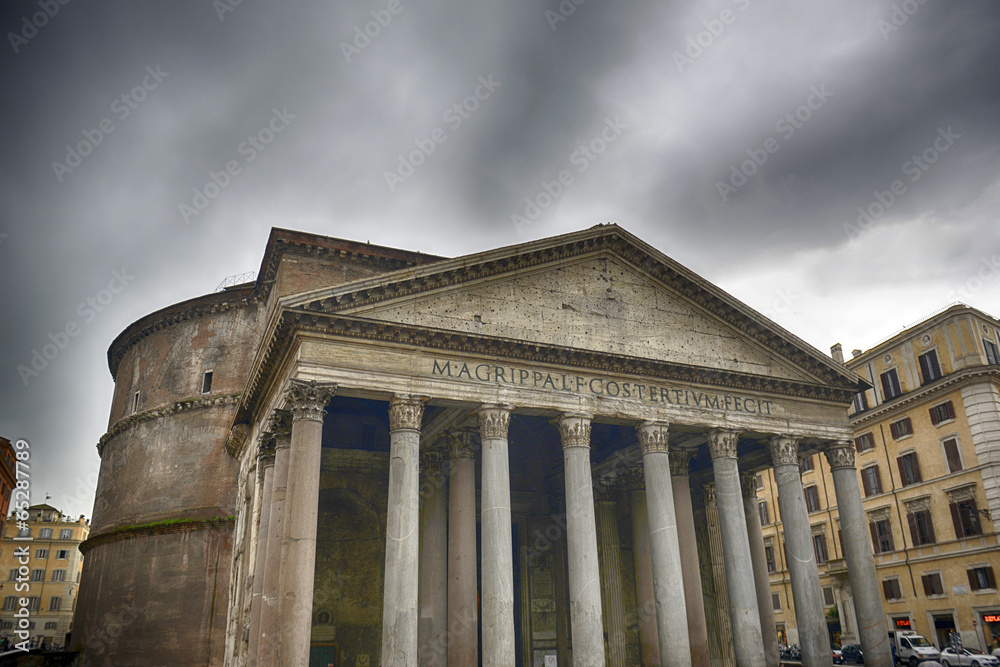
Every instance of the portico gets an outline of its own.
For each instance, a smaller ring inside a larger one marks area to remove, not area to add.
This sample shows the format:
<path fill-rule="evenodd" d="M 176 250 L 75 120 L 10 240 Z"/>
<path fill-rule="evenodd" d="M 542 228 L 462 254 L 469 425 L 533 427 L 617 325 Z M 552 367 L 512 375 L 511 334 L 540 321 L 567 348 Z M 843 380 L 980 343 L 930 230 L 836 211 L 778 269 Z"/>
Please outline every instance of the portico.
<path fill-rule="evenodd" d="M 748 523 L 744 476 L 773 465 L 779 474 L 781 509 L 790 549 L 810 533 L 796 463 L 800 453 L 823 451 L 842 471 L 854 470 L 842 451 L 851 433 L 845 409 L 858 385 L 855 375 L 635 238 L 612 226 L 429 265 L 296 295 L 276 307 L 237 418 L 251 433 L 239 455 L 248 473 L 258 465 L 257 444 L 290 443 L 260 475 L 245 474 L 245 493 L 266 509 L 267 530 L 253 529 L 233 567 L 254 573 L 248 593 L 231 600 L 231 613 L 249 618 L 246 647 L 233 653 L 232 664 L 307 665 L 310 650 L 336 653 L 342 664 L 423 665 L 774 665 L 774 628 L 759 604 L 760 531 Z M 825 629 L 811 615 L 820 594 L 815 564 L 804 553 L 792 580 L 807 665 L 830 665 Z M 846 548 L 859 628 L 877 626 L 865 587 L 875 574 L 869 552 Z M 856 480 L 842 472 L 836 490 L 842 509 L 857 498 L 860 531 L 866 530 Z M 713 485 L 710 520 L 703 488 Z M 274 612 L 273 579 L 277 579 L 279 617 Z"/>

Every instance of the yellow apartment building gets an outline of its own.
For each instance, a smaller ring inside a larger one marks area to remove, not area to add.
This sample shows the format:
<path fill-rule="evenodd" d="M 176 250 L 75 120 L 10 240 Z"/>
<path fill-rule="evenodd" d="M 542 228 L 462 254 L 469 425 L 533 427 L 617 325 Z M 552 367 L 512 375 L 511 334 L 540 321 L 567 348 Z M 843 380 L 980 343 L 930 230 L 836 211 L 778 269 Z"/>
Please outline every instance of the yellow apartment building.
<path fill-rule="evenodd" d="M 9 517 L 4 529 L 0 551 L 0 597 L 4 603 L 0 615 L 0 641 L 6 639 L 11 645 L 25 640 L 24 635 L 18 636 L 17 630 L 26 631 L 29 647 L 59 648 L 66 646 L 67 636 L 71 631 L 83 561 L 79 546 L 89 535 L 90 525 L 83 516 L 74 521 L 63 516 L 59 510 L 44 503 L 28 507 L 28 520 L 20 527 L 16 515 Z M 28 604 L 21 604 L 22 597 Z"/>
<path fill-rule="evenodd" d="M 887 629 L 915 630 L 942 649 L 956 632 L 966 647 L 986 650 L 1000 642 L 1000 597 L 995 579 L 1000 568 L 1000 546 L 995 526 L 1000 507 L 1000 320 L 973 308 L 957 304 L 897 334 L 867 351 L 856 350 L 845 364 L 872 386 L 857 395 L 849 414 L 855 430 L 856 462 L 882 594 Z M 815 454 L 801 461 L 802 477 L 831 638 L 842 644 L 859 643 L 851 596 L 829 463 Z M 790 644 L 798 642 L 773 470 L 769 469 L 759 475 L 757 496 L 779 638 Z M 835 360 L 844 361 L 840 344 L 831 349 Z"/>

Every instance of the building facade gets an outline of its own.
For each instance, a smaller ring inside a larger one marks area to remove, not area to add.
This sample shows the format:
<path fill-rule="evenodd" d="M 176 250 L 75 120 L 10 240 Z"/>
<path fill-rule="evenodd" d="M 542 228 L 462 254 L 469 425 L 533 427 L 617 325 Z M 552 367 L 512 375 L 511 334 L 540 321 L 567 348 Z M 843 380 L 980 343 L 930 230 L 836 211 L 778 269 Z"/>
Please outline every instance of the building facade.
<path fill-rule="evenodd" d="M 1000 546 L 995 523 L 1000 507 L 1000 320 L 967 306 L 955 305 L 865 351 L 856 350 L 846 364 L 871 386 L 856 396 L 851 411 L 858 473 L 887 628 L 917 631 L 941 648 L 950 645 L 956 632 L 965 646 L 989 650 L 1000 640 L 1000 600 L 995 578 L 1000 569 Z M 840 532 L 840 521 L 828 466 L 820 457 L 803 460 L 802 478 L 831 635 L 845 643 L 857 643 L 857 622 L 852 608 Z M 795 639 L 794 603 L 789 596 L 781 525 L 770 476 L 765 473 L 758 499 L 758 514 L 763 525 L 778 632 Z"/>
<path fill-rule="evenodd" d="M 41 504 L 27 508 L 28 519 L 23 525 L 12 515 L 4 528 L 0 553 L 0 570 L 3 574 L 2 594 L 4 607 L 0 613 L 0 638 L 13 644 L 25 641 L 33 648 L 64 648 L 72 631 L 83 564 L 79 546 L 89 535 L 89 525 L 85 518 L 70 519 L 52 506 Z M 15 631 L 19 629 L 28 631 L 27 639 Z M 23 608 L 27 608 L 27 617 L 17 613 Z M 26 628 L 20 623 L 27 618 Z M 26 598 L 27 604 L 19 602 Z"/>
<path fill-rule="evenodd" d="M 2 535 L 17 479 L 16 458 L 14 448 L 9 439 L 0 437 L 0 535 Z M 2 553 L 2 545 L 0 545 L 0 553 Z"/>
<path fill-rule="evenodd" d="M 92 665 L 338 665 L 777 665 L 778 655 L 769 590 L 763 537 L 756 513 L 757 473 L 774 471 L 793 563 L 789 576 L 807 665 L 830 665 L 829 642 L 798 463 L 803 454 L 826 458 L 834 469 L 830 480 L 842 508 L 851 590 L 870 664 L 888 666 L 890 660 L 847 408 L 863 383 L 859 376 L 614 224 L 452 259 L 283 230 L 272 231 L 256 281 L 169 307 L 133 323 L 112 344 L 108 358 L 116 386 L 108 432 L 98 442 L 102 460 L 74 643 Z M 125 632 L 109 642 L 107 626 L 117 621 Z"/>

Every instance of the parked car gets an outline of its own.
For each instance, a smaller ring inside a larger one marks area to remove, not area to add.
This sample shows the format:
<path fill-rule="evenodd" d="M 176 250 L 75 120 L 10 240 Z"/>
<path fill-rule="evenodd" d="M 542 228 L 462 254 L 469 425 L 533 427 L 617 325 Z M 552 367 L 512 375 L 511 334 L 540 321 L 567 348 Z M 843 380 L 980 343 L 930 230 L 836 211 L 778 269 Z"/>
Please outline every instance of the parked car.
<path fill-rule="evenodd" d="M 849 644 L 841 647 L 841 651 L 846 663 L 852 663 L 863 664 L 863 655 L 861 647 L 858 645 Z"/>
<path fill-rule="evenodd" d="M 948 647 L 941 651 L 940 661 L 943 667 L 964 667 L 968 666 L 977 667 L 995 667 L 1000 666 L 1000 658 L 986 654 L 979 650 L 967 648 L 959 649 Z"/>
<path fill-rule="evenodd" d="M 831 644 L 832 660 L 833 664 L 845 664 L 845 660 L 843 655 L 841 649 L 835 645 Z"/>

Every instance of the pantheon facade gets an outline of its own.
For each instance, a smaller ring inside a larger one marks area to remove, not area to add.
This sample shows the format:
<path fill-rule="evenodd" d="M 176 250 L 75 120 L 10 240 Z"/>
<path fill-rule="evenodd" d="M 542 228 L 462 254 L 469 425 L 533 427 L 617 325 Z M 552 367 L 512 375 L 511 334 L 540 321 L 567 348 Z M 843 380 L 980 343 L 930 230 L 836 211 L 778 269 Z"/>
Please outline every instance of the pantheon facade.
<path fill-rule="evenodd" d="M 281 229 L 272 230 L 256 280 L 164 308 L 131 324 L 112 344 L 107 357 L 116 385 L 108 431 L 98 443 L 102 464 L 77 611 L 74 645 L 92 665 L 498 665 L 544 667 L 552 665 L 778 665 L 778 647 L 756 498 L 757 472 L 774 468 L 804 665 L 831 665 L 830 647 L 798 458 L 822 452 L 831 464 L 856 615 L 867 665 L 890 665 L 886 628 L 860 494 L 847 407 L 864 383 L 854 373 L 615 224 L 452 259 Z"/>

